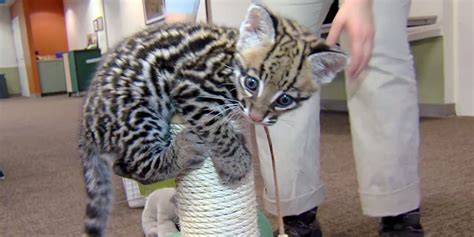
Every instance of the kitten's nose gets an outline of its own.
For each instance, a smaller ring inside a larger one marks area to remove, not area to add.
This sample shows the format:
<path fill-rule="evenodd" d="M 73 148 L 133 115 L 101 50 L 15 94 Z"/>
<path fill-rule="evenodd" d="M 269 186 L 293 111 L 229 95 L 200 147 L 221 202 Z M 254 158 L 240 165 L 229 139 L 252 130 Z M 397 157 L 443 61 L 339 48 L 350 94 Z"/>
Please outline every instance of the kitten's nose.
<path fill-rule="evenodd" d="M 249 113 L 249 117 L 252 121 L 257 122 L 259 122 L 263 121 L 263 115 L 260 114 L 254 110 L 250 110 Z"/>

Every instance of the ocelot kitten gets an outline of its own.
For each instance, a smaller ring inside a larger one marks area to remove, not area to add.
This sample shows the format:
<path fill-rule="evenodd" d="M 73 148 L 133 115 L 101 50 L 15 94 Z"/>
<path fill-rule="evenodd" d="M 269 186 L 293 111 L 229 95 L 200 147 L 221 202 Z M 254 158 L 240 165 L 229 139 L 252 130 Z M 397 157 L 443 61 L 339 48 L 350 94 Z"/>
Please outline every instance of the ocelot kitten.
<path fill-rule="evenodd" d="M 242 134 L 230 123 L 240 113 L 257 123 L 270 126 L 277 121 L 278 116 L 296 108 L 316 91 L 318 84 L 332 79 L 336 72 L 342 70 L 346 63 L 346 56 L 336 49 L 330 47 L 293 21 L 279 17 L 259 5 L 252 5 L 239 29 L 200 24 L 157 25 L 144 30 L 123 41 L 110 53 L 105 56 L 91 85 L 84 105 L 81 138 L 82 161 L 88 199 L 86 214 L 85 232 L 91 236 L 103 236 L 111 205 L 111 175 L 109 165 L 117 175 L 133 179 L 145 184 L 174 177 L 184 170 L 201 162 L 206 156 L 210 156 L 223 182 L 231 183 L 244 177 L 251 168 L 251 157 L 245 146 Z M 181 114 L 189 128 L 173 137 L 170 131 L 170 120 L 175 113 Z"/>

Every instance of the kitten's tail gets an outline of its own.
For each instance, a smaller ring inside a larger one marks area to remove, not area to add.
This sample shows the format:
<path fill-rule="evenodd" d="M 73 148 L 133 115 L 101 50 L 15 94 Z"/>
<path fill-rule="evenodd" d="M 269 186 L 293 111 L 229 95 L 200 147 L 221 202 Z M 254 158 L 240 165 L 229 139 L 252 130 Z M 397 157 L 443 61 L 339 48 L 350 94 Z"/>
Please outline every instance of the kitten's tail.
<path fill-rule="evenodd" d="M 93 151 L 82 147 L 83 155 L 82 159 L 87 197 L 85 228 L 85 234 L 92 237 L 99 236 L 105 236 L 105 230 L 109 214 L 111 210 L 112 198 L 112 190 L 111 171 L 108 160 L 102 155 L 100 155 Z"/>

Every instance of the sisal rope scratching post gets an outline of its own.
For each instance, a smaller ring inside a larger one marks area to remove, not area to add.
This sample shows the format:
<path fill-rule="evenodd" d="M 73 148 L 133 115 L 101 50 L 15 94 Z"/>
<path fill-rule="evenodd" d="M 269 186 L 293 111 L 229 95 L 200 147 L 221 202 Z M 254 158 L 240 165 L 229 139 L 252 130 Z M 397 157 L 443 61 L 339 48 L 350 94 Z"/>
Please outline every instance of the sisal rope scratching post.
<path fill-rule="evenodd" d="M 223 185 L 220 181 L 212 162 L 210 158 L 207 158 L 201 167 L 177 178 L 176 197 L 178 215 L 180 220 L 181 232 L 181 236 L 260 236 L 257 219 L 257 205 L 254 187 L 254 177 L 253 170 L 241 181 L 231 186 Z M 178 124 L 173 124 L 172 129 L 176 133 L 182 130 L 185 126 Z"/>

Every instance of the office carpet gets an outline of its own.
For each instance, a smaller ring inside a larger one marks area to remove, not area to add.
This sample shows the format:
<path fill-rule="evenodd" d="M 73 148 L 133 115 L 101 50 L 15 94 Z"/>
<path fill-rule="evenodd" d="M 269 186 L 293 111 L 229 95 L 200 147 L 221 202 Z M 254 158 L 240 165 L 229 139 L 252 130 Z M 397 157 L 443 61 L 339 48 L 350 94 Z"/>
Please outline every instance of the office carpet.
<path fill-rule="evenodd" d="M 6 173 L 6 179 L 0 182 L 0 236 L 81 236 L 85 195 L 77 146 L 79 121 L 82 98 L 70 98 L 61 95 L 38 98 L 24 98 L 16 97 L 0 100 L 0 168 Z M 474 236 L 474 118 L 421 119 L 421 153 L 422 221 L 428 236 Z M 325 184 L 326 198 L 318 214 L 325 236 L 376 236 L 377 220 L 361 214 L 353 159 L 348 118 L 346 113 L 323 113 L 321 117 L 322 125 L 321 152 L 321 174 Z M 143 236 L 140 223 L 141 209 L 131 209 L 127 205 L 122 183 L 118 177 L 114 177 L 114 185 L 115 197 L 112 216 L 108 226 L 108 236 Z M 257 190 L 260 200 L 262 187 L 260 176 L 257 171 Z"/>

